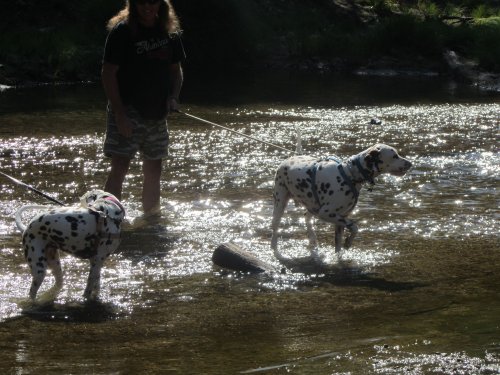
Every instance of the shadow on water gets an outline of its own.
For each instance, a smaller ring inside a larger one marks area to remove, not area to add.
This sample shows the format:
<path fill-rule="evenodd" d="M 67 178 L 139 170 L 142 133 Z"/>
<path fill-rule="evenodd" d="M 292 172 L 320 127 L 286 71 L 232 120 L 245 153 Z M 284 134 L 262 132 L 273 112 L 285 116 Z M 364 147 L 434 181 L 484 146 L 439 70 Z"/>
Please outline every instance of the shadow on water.
<path fill-rule="evenodd" d="M 339 272 L 333 272 L 318 275 L 305 273 L 305 279 L 294 282 L 297 287 L 302 287 L 313 288 L 328 285 L 338 287 L 343 287 L 364 288 L 393 293 L 398 292 L 411 291 L 417 288 L 429 287 L 428 283 L 389 280 L 385 278 L 381 277 L 376 274 L 362 273 L 363 271 L 359 269 L 339 269 Z M 259 275 L 261 276 L 249 275 L 245 276 L 239 275 L 240 278 L 244 277 L 255 278 L 256 283 L 260 279 L 267 276 Z M 299 272 L 297 269 L 295 272 Z"/>
<path fill-rule="evenodd" d="M 249 285 L 253 283 L 257 285 L 264 279 L 270 280 L 291 277 L 290 284 L 300 287 L 313 288 L 327 285 L 338 287 L 366 288 L 391 293 L 396 292 L 411 291 L 417 288 L 429 287 L 430 283 L 425 283 L 418 281 L 399 281 L 389 280 L 374 272 L 368 272 L 365 267 L 354 265 L 348 261 L 338 261 L 334 263 L 326 263 L 322 261 L 317 261 L 310 257 L 293 258 L 293 267 L 290 267 L 290 263 L 283 263 L 273 268 L 270 264 L 267 270 L 251 271 L 247 272 L 243 271 L 232 271 L 228 269 L 215 266 L 219 271 L 219 275 L 225 279 L 229 276 Z M 258 258 L 258 254 L 252 255 Z"/>
<path fill-rule="evenodd" d="M 356 269 L 354 275 L 351 269 L 346 270 L 346 272 L 336 273 L 332 273 L 311 278 L 311 280 L 306 282 L 306 284 L 313 283 L 328 283 L 340 287 L 357 287 L 368 288 L 388 292 L 412 291 L 416 288 L 420 288 L 428 286 L 430 284 L 419 282 L 397 281 L 388 280 L 375 274 L 362 274 L 360 269 Z"/>
<path fill-rule="evenodd" d="M 159 224 L 157 225 L 140 228 L 128 229 L 121 232 L 121 245 L 117 251 L 123 257 L 131 260 L 136 263 L 149 260 L 155 258 L 161 258 L 167 256 L 177 243 L 183 240 L 179 235 L 169 232 L 166 227 Z"/>
<path fill-rule="evenodd" d="M 23 309 L 21 315 L 17 317 L 6 319 L 4 323 L 26 317 L 35 321 L 59 323 L 100 323 L 125 317 L 127 315 L 112 303 L 96 301 L 90 301 L 83 303 L 63 303 L 65 304 L 51 303 L 27 306 Z"/>

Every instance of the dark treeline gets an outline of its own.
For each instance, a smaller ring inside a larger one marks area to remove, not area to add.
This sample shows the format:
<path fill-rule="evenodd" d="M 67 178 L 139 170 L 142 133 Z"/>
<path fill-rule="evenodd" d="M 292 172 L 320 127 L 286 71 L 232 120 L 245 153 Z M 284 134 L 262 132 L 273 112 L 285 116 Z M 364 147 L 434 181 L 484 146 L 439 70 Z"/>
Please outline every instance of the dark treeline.
<path fill-rule="evenodd" d="M 172 0 L 181 20 L 188 57 L 184 69 L 205 73 L 230 69 L 273 67 L 279 68 L 348 71 L 360 67 L 438 70 L 446 69 L 443 57 L 444 51 L 451 50 L 473 61 L 483 70 L 500 72 L 500 0 L 404 0 L 190 0 Z M 31 82 L 98 80 L 103 45 L 106 35 L 105 22 L 124 5 L 124 0 L 82 0 L 78 1 L 56 0 L 11 0 L 2 5 L 0 16 L 0 83 L 10 85 Z"/>

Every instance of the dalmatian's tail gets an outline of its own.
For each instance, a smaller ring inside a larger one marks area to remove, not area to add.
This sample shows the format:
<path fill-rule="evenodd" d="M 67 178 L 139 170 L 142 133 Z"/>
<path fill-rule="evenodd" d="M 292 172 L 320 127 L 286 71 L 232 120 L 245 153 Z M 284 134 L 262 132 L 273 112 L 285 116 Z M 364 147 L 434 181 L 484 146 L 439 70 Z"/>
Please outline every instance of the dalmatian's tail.
<path fill-rule="evenodd" d="M 302 150 L 301 133 L 299 128 L 296 128 L 296 140 L 297 138 L 295 153 L 296 155 L 300 155 L 304 152 Z"/>
<path fill-rule="evenodd" d="M 15 221 L 18 228 L 21 232 L 24 232 L 27 226 L 22 222 L 22 215 L 24 211 L 29 210 L 41 210 L 39 209 L 47 210 L 48 206 L 36 205 L 25 205 L 18 209 L 15 214 Z"/>

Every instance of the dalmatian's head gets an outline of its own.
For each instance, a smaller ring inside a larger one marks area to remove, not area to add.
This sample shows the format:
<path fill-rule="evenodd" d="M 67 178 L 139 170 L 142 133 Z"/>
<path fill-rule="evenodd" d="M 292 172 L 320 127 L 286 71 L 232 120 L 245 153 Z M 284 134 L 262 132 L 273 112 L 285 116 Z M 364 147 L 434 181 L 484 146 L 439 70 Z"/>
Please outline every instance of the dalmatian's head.
<path fill-rule="evenodd" d="M 83 195 L 80 200 L 82 207 L 88 208 L 90 207 L 98 211 L 105 213 L 109 217 L 114 220 L 120 222 L 124 219 L 125 215 L 125 210 L 120 201 L 112 194 L 99 189 L 95 189 L 88 192 Z"/>
<path fill-rule="evenodd" d="M 367 168 L 371 170 L 375 176 L 384 173 L 388 173 L 397 176 L 402 176 L 412 167 L 412 163 L 399 155 L 397 151 L 392 147 L 382 144 L 378 144 L 369 148 L 366 152 L 364 159 Z"/>

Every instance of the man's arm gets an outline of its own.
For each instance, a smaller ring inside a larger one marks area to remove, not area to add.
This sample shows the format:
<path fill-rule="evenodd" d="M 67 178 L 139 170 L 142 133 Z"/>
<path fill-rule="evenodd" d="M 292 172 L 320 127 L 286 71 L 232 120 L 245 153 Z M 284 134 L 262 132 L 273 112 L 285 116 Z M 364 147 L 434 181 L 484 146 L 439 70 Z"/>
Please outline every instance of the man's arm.
<path fill-rule="evenodd" d="M 101 78 L 105 93 L 111 105 L 115 118 L 119 133 L 126 137 L 130 137 L 132 134 L 133 125 L 127 116 L 120 95 L 117 76 L 119 66 L 110 63 L 104 62 L 102 67 Z"/>
<path fill-rule="evenodd" d="M 179 97 L 183 82 L 183 73 L 182 68 L 180 63 L 178 63 L 169 65 L 169 75 L 170 81 L 169 94 L 167 102 L 167 106 L 168 112 L 175 111 L 179 110 Z"/>

